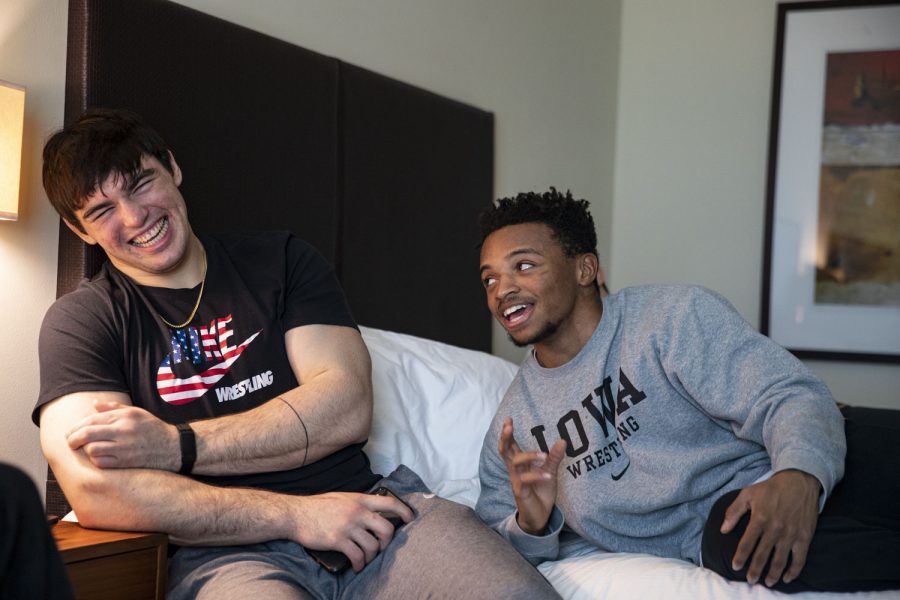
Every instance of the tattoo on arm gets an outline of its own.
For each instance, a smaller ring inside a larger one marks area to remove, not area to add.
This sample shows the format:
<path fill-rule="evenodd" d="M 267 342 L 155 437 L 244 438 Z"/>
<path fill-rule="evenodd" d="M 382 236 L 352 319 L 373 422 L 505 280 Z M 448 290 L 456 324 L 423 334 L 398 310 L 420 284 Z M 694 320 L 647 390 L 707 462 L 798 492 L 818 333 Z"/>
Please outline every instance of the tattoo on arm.
<path fill-rule="evenodd" d="M 306 426 L 303 420 L 298 413 L 294 407 L 281 396 L 277 396 L 277 399 L 281 400 L 295 415 L 299 421 L 303 429 L 305 437 L 304 457 L 302 462 L 301 467 L 305 466 L 308 456 L 309 444 L 309 440 L 308 431 Z"/>

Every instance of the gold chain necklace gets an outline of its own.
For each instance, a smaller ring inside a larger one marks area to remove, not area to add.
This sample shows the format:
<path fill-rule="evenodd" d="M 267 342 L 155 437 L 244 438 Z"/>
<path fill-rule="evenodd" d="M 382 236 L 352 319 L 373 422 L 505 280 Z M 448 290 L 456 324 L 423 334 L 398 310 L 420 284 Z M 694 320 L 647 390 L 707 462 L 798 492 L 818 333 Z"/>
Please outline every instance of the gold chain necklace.
<path fill-rule="evenodd" d="M 196 302 L 190 315 L 182 324 L 175 324 L 171 323 L 160 314 L 159 315 L 161 320 L 168 326 L 173 329 L 180 329 L 188 325 L 194 318 L 199 308 L 202 298 L 204 290 L 207 271 L 207 265 L 205 249 L 203 249 L 203 258 L 204 266 L 200 289 Z"/>

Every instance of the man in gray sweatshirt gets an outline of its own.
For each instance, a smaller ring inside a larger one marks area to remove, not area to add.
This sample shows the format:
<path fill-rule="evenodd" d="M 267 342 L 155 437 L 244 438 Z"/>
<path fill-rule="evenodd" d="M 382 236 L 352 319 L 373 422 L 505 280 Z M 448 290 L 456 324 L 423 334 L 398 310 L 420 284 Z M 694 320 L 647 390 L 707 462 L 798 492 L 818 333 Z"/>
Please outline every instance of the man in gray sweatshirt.
<path fill-rule="evenodd" d="M 585 540 L 604 550 L 647 553 L 700 563 L 731 579 L 759 582 L 783 591 L 888 589 L 900 587 L 900 495 L 897 452 L 881 461 L 884 477 L 867 472 L 865 481 L 842 482 L 846 449 L 844 420 L 826 386 L 789 353 L 753 329 L 723 297 L 699 287 L 653 286 L 629 288 L 607 297 L 596 251 L 596 235 L 587 202 L 551 191 L 503 199 L 482 215 L 481 276 L 490 310 L 516 344 L 533 346 L 500 406 L 485 439 L 480 466 L 482 493 L 476 510 L 532 563 L 564 557 L 570 542 Z M 879 411 L 875 419 L 899 421 L 896 411 Z M 861 510 L 858 496 L 866 496 L 869 505 Z M 893 432 L 883 438 L 895 449 Z M 862 439 L 883 434 L 867 430 Z"/>

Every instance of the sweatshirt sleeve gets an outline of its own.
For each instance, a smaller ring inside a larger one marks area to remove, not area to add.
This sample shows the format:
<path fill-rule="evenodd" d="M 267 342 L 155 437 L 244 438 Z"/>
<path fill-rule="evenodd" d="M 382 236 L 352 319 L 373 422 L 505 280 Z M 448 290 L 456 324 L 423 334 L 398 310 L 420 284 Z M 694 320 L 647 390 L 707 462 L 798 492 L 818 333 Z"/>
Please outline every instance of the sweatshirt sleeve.
<path fill-rule="evenodd" d="M 842 417 L 828 388 L 790 353 L 753 329 L 722 296 L 701 288 L 689 288 L 682 301 L 669 308 L 668 317 L 673 320 L 668 339 L 661 340 L 661 359 L 675 386 L 712 418 L 731 428 L 737 437 L 754 441 L 764 446 L 769 454 L 774 472 L 795 468 L 815 476 L 821 483 L 820 509 L 843 473 L 846 444 Z"/>
<path fill-rule="evenodd" d="M 502 418 L 499 411 L 488 430 L 484 440 L 480 458 L 479 472 L 481 484 L 480 496 L 476 505 L 476 511 L 480 518 L 508 541 L 527 560 L 534 565 L 544 561 L 557 559 L 559 551 L 559 537 L 564 521 L 563 516 L 558 508 L 554 507 L 545 535 L 537 536 L 526 533 L 518 526 L 515 501 L 512 493 L 506 467 L 497 450 L 497 445 Z"/>

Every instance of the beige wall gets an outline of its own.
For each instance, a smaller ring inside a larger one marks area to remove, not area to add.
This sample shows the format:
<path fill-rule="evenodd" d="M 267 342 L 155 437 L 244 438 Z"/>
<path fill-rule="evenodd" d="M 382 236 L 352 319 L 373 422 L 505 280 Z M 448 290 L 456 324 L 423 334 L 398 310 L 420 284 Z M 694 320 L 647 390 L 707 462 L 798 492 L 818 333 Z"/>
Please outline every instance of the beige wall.
<path fill-rule="evenodd" d="M 20 466 L 36 480 L 42 490 L 46 465 L 39 450 L 38 429 L 30 423 L 30 413 L 38 392 L 37 340 L 39 327 L 44 313 L 55 297 L 55 286 L 58 220 L 46 200 L 40 182 L 41 149 L 45 136 L 62 122 L 65 67 L 66 3 L 59 0 L 0 0 L 0 78 L 27 87 L 19 222 L 0 222 L 0 313 L 3 317 L 0 336 L 0 460 Z"/>
<path fill-rule="evenodd" d="M 608 273 L 615 287 L 654 282 L 676 282 L 701 284 L 721 291 L 754 326 L 759 324 L 769 111 L 776 2 L 736 0 L 624 0 L 621 36 L 611 258 Z M 852 404 L 900 408 L 900 366 L 810 361 L 806 362 L 829 386 L 838 400 Z"/>

